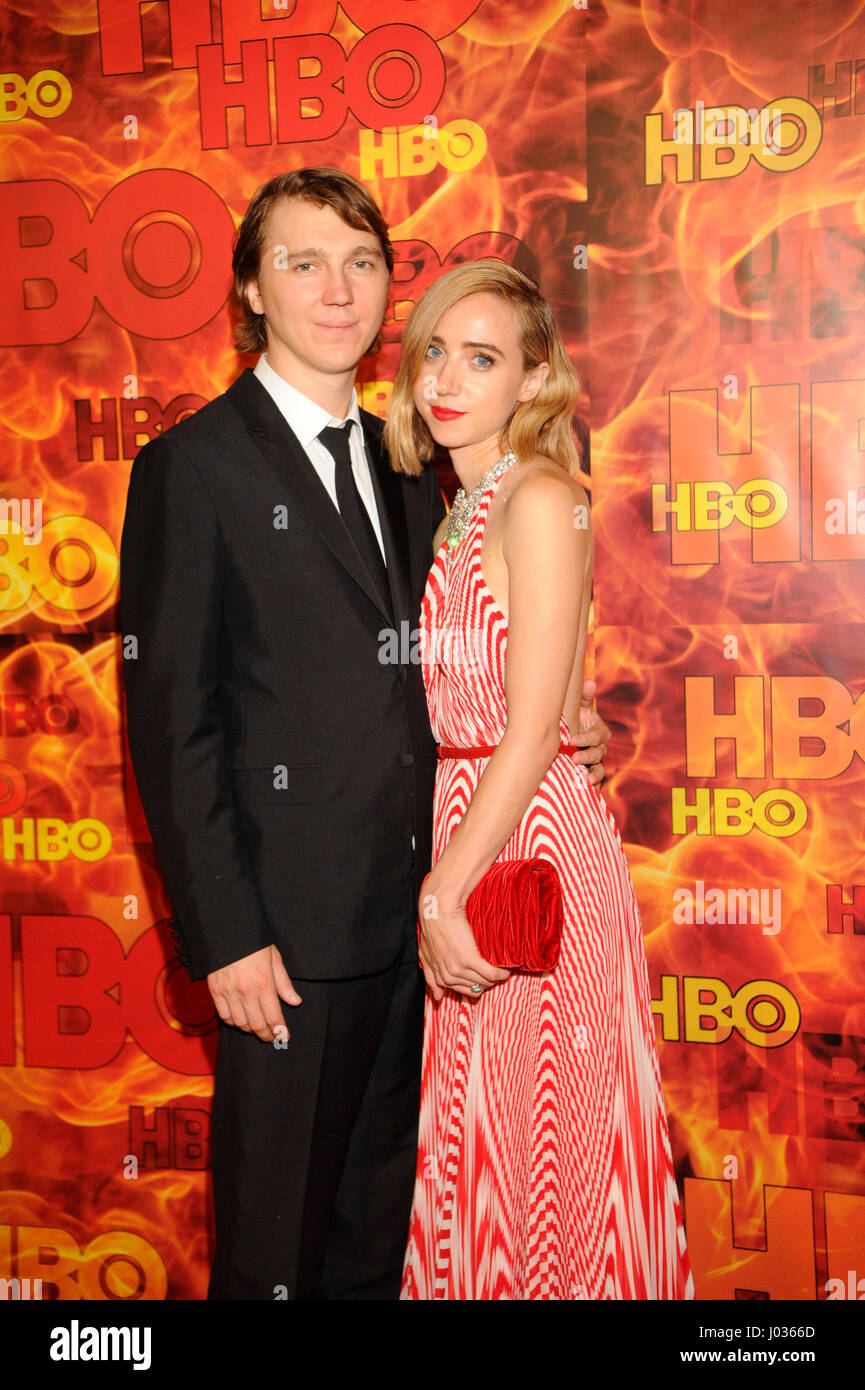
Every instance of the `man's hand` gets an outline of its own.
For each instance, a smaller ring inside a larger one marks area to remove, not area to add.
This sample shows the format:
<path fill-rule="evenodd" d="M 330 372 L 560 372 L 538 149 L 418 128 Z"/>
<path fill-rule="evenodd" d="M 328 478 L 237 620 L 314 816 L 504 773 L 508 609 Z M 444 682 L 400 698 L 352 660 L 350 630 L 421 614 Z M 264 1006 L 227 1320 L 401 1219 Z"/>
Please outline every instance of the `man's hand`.
<path fill-rule="evenodd" d="M 301 998 L 296 992 L 286 971 L 280 954 L 275 945 L 269 945 L 207 975 L 207 983 L 218 1014 L 223 1021 L 245 1031 L 253 1032 L 263 1041 L 272 1043 L 286 1026 L 279 999 L 295 1006 L 301 1003 Z"/>
<path fill-rule="evenodd" d="M 577 751 L 571 755 L 576 762 L 586 765 L 589 769 L 589 779 L 592 784 L 599 785 L 605 777 L 604 761 L 611 732 L 592 705 L 597 689 L 596 681 L 586 680 L 583 686 L 579 719 L 580 728 L 573 736 L 573 740 L 578 746 Z"/>

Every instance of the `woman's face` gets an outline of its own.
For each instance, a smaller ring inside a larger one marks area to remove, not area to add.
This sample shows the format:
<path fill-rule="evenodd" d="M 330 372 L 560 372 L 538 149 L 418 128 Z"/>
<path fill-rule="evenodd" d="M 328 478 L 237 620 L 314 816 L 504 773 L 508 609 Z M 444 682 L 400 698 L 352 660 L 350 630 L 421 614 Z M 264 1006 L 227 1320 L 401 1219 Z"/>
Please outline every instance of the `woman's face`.
<path fill-rule="evenodd" d="M 524 369 L 517 315 L 511 306 L 498 295 L 479 291 L 453 305 L 441 318 L 430 341 L 413 388 L 413 400 L 435 441 L 449 450 L 493 442 L 498 447 L 503 428 L 516 402 L 530 400 L 539 390 L 549 370 L 547 362 L 527 373 Z"/>

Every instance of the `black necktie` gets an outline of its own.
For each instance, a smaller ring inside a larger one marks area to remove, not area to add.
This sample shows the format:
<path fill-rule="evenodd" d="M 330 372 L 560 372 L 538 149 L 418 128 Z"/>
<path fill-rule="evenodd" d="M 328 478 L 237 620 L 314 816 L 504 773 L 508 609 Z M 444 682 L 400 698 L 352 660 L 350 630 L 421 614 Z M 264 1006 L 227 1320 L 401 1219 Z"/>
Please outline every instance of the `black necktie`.
<path fill-rule="evenodd" d="M 366 568 L 388 611 L 391 611 L 390 592 L 386 568 L 380 547 L 367 510 L 359 493 L 352 469 L 349 434 L 355 422 L 349 419 L 345 427 L 327 426 L 316 436 L 334 458 L 337 502 L 340 514 Z"/>

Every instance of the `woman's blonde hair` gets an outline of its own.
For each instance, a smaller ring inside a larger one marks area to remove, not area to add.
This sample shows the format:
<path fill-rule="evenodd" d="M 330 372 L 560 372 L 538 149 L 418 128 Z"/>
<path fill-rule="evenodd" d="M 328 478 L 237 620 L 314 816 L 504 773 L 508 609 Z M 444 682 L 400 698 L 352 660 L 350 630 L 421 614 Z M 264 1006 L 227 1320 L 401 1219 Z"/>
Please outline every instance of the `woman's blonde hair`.
<path fill-rule="evenodd" d="M 461 264 L 440 276 L 415 303 L 403 329 L 401 358 L 387 412 L 383 438 L 395 471 L 417 476 L 434 453 L 435 443 L 413 400 L 413 386 L 423 369 L 425 354 L 441 318 L 455 304 L 470 295 L 483 292 L 499 296 L 514 309 L 518 319 L 523 366 L 526 373 L 546 361 L 550 370 L 538 393 L 529 401 L 516 403 L 502 431 L 502 448 L 512 450 L 520 460 L 537 454 L 562 464 L 573 477 L 580 473 L 580 460 L 574 437 L 572 418 L 579 391 L 577 376 L 568 357 L 549 306 L 531 277 L 499 259 L 487 258 Z"/>

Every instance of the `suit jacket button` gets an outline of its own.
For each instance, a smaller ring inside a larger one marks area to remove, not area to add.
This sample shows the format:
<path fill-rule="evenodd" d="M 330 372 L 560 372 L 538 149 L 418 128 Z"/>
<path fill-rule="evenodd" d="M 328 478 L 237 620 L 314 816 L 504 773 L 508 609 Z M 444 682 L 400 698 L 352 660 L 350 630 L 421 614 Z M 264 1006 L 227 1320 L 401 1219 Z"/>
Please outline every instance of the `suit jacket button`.
<path fill-rule="evenodd" d="M 404 753 L 400 755 L 400 765 L 404 767 L 408 767 L 412 765 L 414 761 L 413 755 L 410 753 Z"/>

